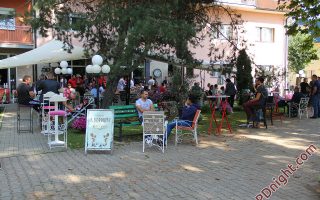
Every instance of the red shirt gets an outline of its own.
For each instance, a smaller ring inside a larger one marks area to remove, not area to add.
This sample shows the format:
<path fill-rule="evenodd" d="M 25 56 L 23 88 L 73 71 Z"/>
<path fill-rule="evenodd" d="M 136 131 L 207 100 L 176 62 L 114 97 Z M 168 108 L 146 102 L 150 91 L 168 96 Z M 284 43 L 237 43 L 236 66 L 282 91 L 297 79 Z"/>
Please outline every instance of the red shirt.
<path fill-rule="evenodd" d="M 160 86 L 159 91 L 161 92 L 159 93 L 163 93 L 166 92 L 166 88 L 164 86 Z"/>
<path fill-rule="evenodd" d="M 76 88 L 77 84 L 77 79 L 76 78 L 73 78 L 69 79 L 68 83 L 72 85 L 71 86 L 72 88 Z"/>

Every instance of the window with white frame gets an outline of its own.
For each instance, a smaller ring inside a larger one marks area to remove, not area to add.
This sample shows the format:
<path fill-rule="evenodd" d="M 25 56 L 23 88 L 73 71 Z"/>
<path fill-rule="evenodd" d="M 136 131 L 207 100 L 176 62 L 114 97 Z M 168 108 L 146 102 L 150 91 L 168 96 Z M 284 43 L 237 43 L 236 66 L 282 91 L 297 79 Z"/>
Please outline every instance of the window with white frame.
<path fill-rule="evenodd" d="M 15 17 L 14 15 L 15 9 L 11 8 L 4 8 L 0 7 L 0 29 L 3 30 L 15 30 Z"/>
<path fill-rule="evenodd" d="M 256 41 L 259 42 L 274 42 L 274 30 L 275 30 L 274 28 L 260 27 L 256 27 Z"/>
<path fill-rule="evenodd" d="M 232 30 L 232 26 L 229 24 L 218 24 L 220 25 L 216 25 L 213 27 L 213 31 L 212 35 L 213 39 L 232 39 L 233 32 Z"/>

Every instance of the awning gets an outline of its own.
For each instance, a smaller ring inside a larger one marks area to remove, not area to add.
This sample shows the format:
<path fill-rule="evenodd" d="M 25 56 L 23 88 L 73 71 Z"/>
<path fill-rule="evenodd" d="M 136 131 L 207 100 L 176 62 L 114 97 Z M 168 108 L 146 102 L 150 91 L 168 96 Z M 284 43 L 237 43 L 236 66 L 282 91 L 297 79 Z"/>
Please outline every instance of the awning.
<path fill-rule="evenodd" d="M 30 65 L 37 64 L 45 64 L 59 62 L 64 60 L 68 61 L 73 60 L 83 59 L 85 58 L 84 53 L 84 48 L 80 47 L 81 46 L 76 46 L 72 49 L 71 53 L 69 53 L 63 49 L 63 42 L 56 40 L 51 40 L 51 41 L 35 49 L 34 49 L 22 54 L 1 60 L 0 61 L 0 69 L 5 68 L 9 68 L 13 67 Z"/>

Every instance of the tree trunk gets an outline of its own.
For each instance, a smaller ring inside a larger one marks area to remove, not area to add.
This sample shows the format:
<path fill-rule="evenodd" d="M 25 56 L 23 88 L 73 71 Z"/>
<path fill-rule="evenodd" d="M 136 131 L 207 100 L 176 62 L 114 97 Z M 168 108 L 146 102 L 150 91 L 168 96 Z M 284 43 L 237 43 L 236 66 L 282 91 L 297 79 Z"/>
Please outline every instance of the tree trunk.
<path fill-rule="evenodd" d="M 101 108 L 104 109 L 105 109 L 112 105 L 116 90 L 117 89 L 118 81 L 121 78 L 119 77 L 115 77 L 117 78 L 112 78 L 112 80 L 109 78 L 108 77 L 106 89 L 103 96 L 104 96 L 102 100 L 102 104 Z"/>

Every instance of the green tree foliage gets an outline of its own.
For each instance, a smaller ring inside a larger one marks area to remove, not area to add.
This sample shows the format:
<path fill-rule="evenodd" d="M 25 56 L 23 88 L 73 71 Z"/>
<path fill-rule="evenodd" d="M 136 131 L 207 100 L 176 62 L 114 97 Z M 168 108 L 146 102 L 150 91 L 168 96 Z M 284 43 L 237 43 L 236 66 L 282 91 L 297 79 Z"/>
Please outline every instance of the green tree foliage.
<path fill-rule="evenodd" d="M 153 59 L 177 64 L 181 66 L 191 67 L 200 63 L 194 59 L 189 47 L 198 47 L 208 33 L 203 31 L 207 27 L 216 27 L 217 24 L 221 24 L 221 16 L 209 15 L 214 10 L 227 12 L 227 16 L 230 18 L 229 22 L 234 29 L 241 21 L 240 16 L 225 8 L 220 4 L 216 4 L 211 0 L 172 0 L 168 1 L 132 0 L 101 0 L 97 1 L 89 0 L 37 0 L 34 7 L 34 13 L 27 13 L 26 18 L 33 28 L 38 30 L 43 36 L 47 36 L 52 30 L 54 36 L 58 39 L 65 42 L 67 49 L 72 50 L 72 38 L 75 37 L 84 42 L 84 47 L 87 51 L 88 58 L 94 54 L 98 54 L 102 55 L 111 67 L 105 95 L 111 98 L 105 98 L 103 104 L 110 105 L 118 81 L 121 75 L 128 74 L 133 71 L 147 59 Z M 76 14 L 79 19 L 74 23 L 70 23 L 70 13 Z M 120 68 L 120 66 L 128 66 L 125 68 Z"/>
<path fill-rule="evenodd" d="M 299 33 L 294 36 L 290 37 L 289 40 L 288 54 L 289 68 L 294 72 L 298 74 L 299 70 L 303 70 L 312 60 L 317 60 L 318 58 L 317 54 L 317 50 L 314 46 L 313 39 L 309 34 L 303 34 Z"/>
<path fill-rule="evenodd" d="M 288 28 L 287 33 L 290 35 L 294 35 L 299 32 L 302 33 L 308 33 L 312 35 L 314 37 L 320 37 L 320 21 L 319 23 L 320 15 L 320 5 L 319 0 L 278 0 L 279 5 L 279 9 L 287 12 L 286 16 L 290 19 L 292 19 L 292 23 L 288 23 L 287 28 Z"/>
<path fill-rule="evenodd" d="M 236 74 L 237 85 L 237 89 L 240 93 L 239 92 L 240 96 L 239 103 L 241 106 L 243 102 L 243 94 L 246 89 L 252 90 L 253 83 L 252 80 L 253 78 L 251 74 L 252 70 L 251 63 L 251 61 L 245 50 L 246 49 L 243 49 L 239 51 L 239 56 L 237 57 L 236 64 L 237 71 Z"/>

